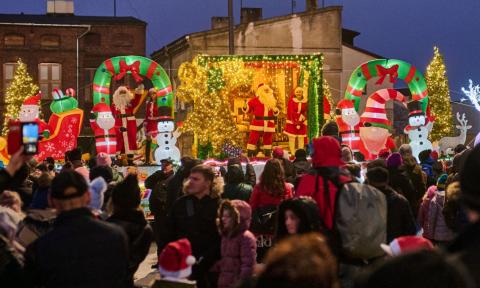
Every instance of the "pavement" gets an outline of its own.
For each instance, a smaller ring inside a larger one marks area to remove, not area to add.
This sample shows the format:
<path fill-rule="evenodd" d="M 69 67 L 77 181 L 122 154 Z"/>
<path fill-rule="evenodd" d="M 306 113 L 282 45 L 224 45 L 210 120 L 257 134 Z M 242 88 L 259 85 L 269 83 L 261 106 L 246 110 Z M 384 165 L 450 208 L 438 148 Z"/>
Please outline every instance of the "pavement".
<path fill-rule="evenodd" d="M 152 243 L 148 254 L 144 260 L 140 265 L 134 276 L 134 282 L 136 287 L 151 287 L 156 279 L 159 278 L 158 270 L 150 267 L 155 264 L 156 264 L 158 259 L 157 254 L 156 244 Z"/>

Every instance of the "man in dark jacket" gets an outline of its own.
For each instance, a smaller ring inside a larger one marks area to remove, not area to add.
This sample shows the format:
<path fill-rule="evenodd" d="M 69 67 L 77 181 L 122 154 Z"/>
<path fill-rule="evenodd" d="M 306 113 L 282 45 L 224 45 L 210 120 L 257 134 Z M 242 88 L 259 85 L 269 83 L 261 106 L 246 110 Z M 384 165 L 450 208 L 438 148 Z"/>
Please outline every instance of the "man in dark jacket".
<path fill-rule="evenodd" d="M 113 225 L 96 219 L 87 207 L 90 200 L 90 195 L 86 181 L 81 175 L 73 171 L 65 171 L 56 176 L 52 181 L 49 201 L 59 214 L 51 231 L 39 238 L 27 248 L 26 257 L 26 270 L 35 287 L 125 287 L 127 276 L 128 258 L 127 238 L 122 229 Z"/>
<path fill-rule="evenodd" d="M 480 274 L 477 272 L 480 271 L 480 180 L 478 172 L 480 169 L 480 146 L 476 146 L 472 151 L 471 149 L 465 160 L 463 167 L 460 171 L 460 179 L 461 187 L 460 198 L 465 208 L 468 219 L 470 223 L 458 236 L 448 248 L 448 252 L 453 254 L 460 259 L 471 273 L 476 283 L 476 287 L 480 287 Z"/>
<path fill-rule="evenodd" d="M 220 253 L 220 239 L 216 225 L 216 216 L 219 205 L 219 197 L 213 193 L 214 185 L 215 173 L 211 167 L 204 165 L 198 165 L 191 169 L 186 188 L 186 194 L 175 201 L 168 217 L 167 224 L 167 232 L 164 236 L 164 243 L 166 243 L 183 238 L 187 238 L 191 243 L 193 256 L 197 259 L 197 263 L 193 267 L 193 271 L 192 278 L 197 281 L 198 288 L 211 287 L 216 287 L 214 276 L 209 271 L 213 264 L 219 259 Z"/>
<path fill-rule="evenodd" d="M 396 192 L 404 196 L 408 201 L 411 207 L 415 216 L 418 213 L 420 197 L 417 194 L 411 180 L 403 169 L 403 161 L 402 157 L 399 152 L 394 152 L 387 157 L 386 162 L 387 167 L 389 174 L 389 186 Z"/>
<path fill-rule="evenodd" d="M 416 235 L 416 225 L 411 208 L 406 198 L 393 190 L 388 184 L 389 182 L 389 177 L 388 170 L 382 167 L 374 167 L 370 169 L 369 168 L 366 175 L 368 183 L 381 191 L 385 194 L 387 202 L 387 243 L 390 243 L 394 239 L 400 236 L 409 235 Z"/>

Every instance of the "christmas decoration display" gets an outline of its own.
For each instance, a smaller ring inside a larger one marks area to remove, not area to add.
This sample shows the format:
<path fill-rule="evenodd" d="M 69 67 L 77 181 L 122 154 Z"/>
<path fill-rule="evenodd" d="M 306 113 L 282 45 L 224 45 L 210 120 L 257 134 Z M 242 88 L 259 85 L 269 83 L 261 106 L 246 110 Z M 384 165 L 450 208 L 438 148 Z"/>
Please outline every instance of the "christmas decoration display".
<path fill-rule="evenodd" d="M 160 119 L 159 114 L 158 107 L 156 101 L 157 95 L 157 91 L 153 88 L 151 88 L 148 93 L 147 97 L 146 106 L 146 110 L 144 124 L 145 129 L 146 133 L 145 133 L 148 137 L 152 137 L 155 138 L 158 132 L 157 128 L 158 120 Z"/>
<path fill-rule="evenodd" d="M 347 145 L 351 148 L 352 152 L 359 152 L 360 146 L 360 138 L 359 134 L 360 122 L 360 117 L 354 107 L 354 104 L 352 100 L 344 99 L 338 102 L 336 112 L 336 122 L 338 126 L 339 130 L 339 135 L 342 141 L 342 144 Z"/>
<path fill-rule="evenodd" d="M 178 128 L 174 132 L 174 122 L 170 120 L 163 121 L 162 120 L 158 122 L 158 133 L 156 137 L 158 147 L 155 151 L 155 161 L 160 165 L 162 159 L 170 159 L 175 162 L 179 163 L 181 157 L 180 150 L 176 146 L 177 140 L 181 133 Z"/>
<path fill-rule="evenodd" d="M 351 75 L 345 93 L 345 98 L 354 101 L 356 111 L 359 111 L 360 98 L 364 91 L 367 81 L 375 77 L 380 77 L 376 84 L 381 84 L 388 78 L 391 83 L 395 83 L 397 79 L 404 80 L 407 84 L 412 95 L 412 99 L 420 101 L 422 104 L 422 110 L 425 112 L 428 104 L 428 89 L 422 73 L 416 69 L 413 65 L 401 60 L 391 59 L 376 59 L 365 63 L 356 68 Z"/>
<path fill-rule="evenodd" d="M 7 165 L 9 162 L 10 156 L 8 155 L 7 146 L 7 140 L 5 137 L 1 137 L 0 135 L 0 161 L 5 165 Z"/>
<path fill-rule="evenodd" d="M 427 67 L 425 75 L 429 95 L 435 95 L 429 99 L 429 106 L 431 110 L 431 114 L 435 117 L 435 124 L 430 134 L 431 141 L 437 141 L 442 137 L 452 135 L 453 129 L 453 119 L 450 102 L 450 95 L 447 75 L 443 57 L 440 53 L 438 48 L 434 46 L 434 55 L 432 60 Z"/>
<path fill-rule="evenodd" d="M 240 147 L 234 146 L 232 142 L 228 140 L 226 140 L 222 146 L 222 151 L 224 155 L 228 158 L 236 158 L 241 156 L 243 151 Z"/>
<path fill-rule="evenodd" d="M 75 98 L 75 89 L 71 88 L 66 89 L 66 94 L 64 95 L 62 91 L 58 88 L 54 88 L 53 93 L 52 91 L 53 100 L 50 106 L 50 110 L 54 113 L 60 113 L 71 110 L 77 107 L 78 107 L 78 102 Z"/>
<path fill-rule="evenodd" d="M 116 154 L 117 144 L 116 137 L 115 120 L 112 113 L 110 106 L 103 102 L 101 103 L 97 103 L 92 109 L 90 121 L 90 124 L 95 136 L 96 148 L 98 154 L 102 152 L 108 155 L 112 156 Z"/>
<path fill-rule="evenodd" d="M 382 89 L 375 92 L 369 96 L 366 105 L 365 110 L 360 117 L 361 124 L 359 130 L 360 139 L 364 149 L 360 148 L 360 152 L 366 156 L 366 159 L 374 159 L 382 149 L 389 149 L 387 142 L 388 139 L 391 135 L 390 131 L 391 129 L 391 123 L 387 118 L 385 107 L 386 102 L 391 100 L 398 101 L 402 103 L 406 102 L 404 95 L 394 89 Z"/>
<path fill-rule="evenodd" d="M 470 78 L 469 80 L 469 90 L 468 90 L 463 87 L 461 88 L 463 93 L 465 94 L 474 106 L 477 111 L 480 111 L 480 85 L 473 85 L 473 82 Z"/>
<path fill-rule="evenodd" d="M 459 135 L 455 137 L 444 137 L 439 140 L 439 145 L 440 151 L 446 155 L 447 153 L 448 155 L 448 149 L 452 149 L 456 147 L 457 145 L 461 144 L 465 144 L 467 130 L 472 128 L 471 124 L 467 126 L 468 120 L 465 119 L 465 113 L 463 113 L 461 119 L 460 117 L 460 113 L 457 112 L 456 117 L 460 125 L 456 125 L 456 128 L 460 130 L 460 135 Z"/>
<path fill-rule="evenodd" d="M 183 63 L 179 69 L 179 76 L 181 83 L 177 90 L 176 96 L 182 101 L 193 104 L 194 111 L 188 114 L 182 131 L 193 132 L 195 141 L 200 149 L 212 148 L 213 154 L 218 155 L 222 152 L 222 146 L 227 138 L 236 147 L 245 147 L 249 129 L 249 114 L 245 114 L 242 109 L 245 101 L 255 97 L 255 93 L 259 84 L 263 83 L 273 89 L 278 108 L 280 112 L 275 122 L 276 130 L 275 141 L 288 141 L 288 137 L 283 132 L 287 113 L 288 91 L 294 90 L 302 74 L 308 74 L 307 83 L 303 88 L 308 96 L 307 131 L 307 139 L 318 136 L 319 128 L 323 121 L 323 107 L 322 102 L 323 92 L 322 63 L 323 59 L 322 55 L 249 55 L 227 56 L 210 56 L 200 55 L 190 62 Z M 199 150 L 199 154 L 206 154 Z"/>
<path fill-rule="evenodd" d="M 27 67 L 20 58 L 17 62 L 17 66 L 11 83 L 6 89 L 6 93 L 5 100 L 6 108 L 5 119 L 2 131 L 2 135 L 7 135 L 8 129 L 8 120 L 17 118 L 22 104 L 25 98 L 29 97 L 39 92 L 39 88 L 33 81 L 32 77 L 28 74 Z"/>
<path fill-rule="evenodd" d="M 408 103 L 409 115 L 409 125 L 406 126 L 404 130 L 405 134 L 408 134 L 410 141 L 410 145 L 412 148 L 412 155 L 418 159 L 419 153 L 425 150 L 432 150 L 432 143 L 428 140 L 428 136 L 433 126 L 433 122 L 429 120 L 424 112 L 422 111 L 420 102 L 415 100 Z"/>
<path fill-rule="evenodd" d="M 29 97 L 24 100 L 20 108 L 19 117 L 20 122 L 37 122 L 38 126 L 39 139 L 48 138 L 50 135 L 50 128 L 48 124 L 44 121 L 39 118 L 41 93 Z"/>
<path fill-rule="evenodd" d="M 329 85 L 326 79 L 324 77 L 323 79 L 323 85 L 322 83 L 323 91 L 323 108 L 324 120 L 331 120 L 335 119 L 335 111 L 331 109 L 332 106 L 334 102 L 332 96 Z"/>
<path fill-rule="evenodd" d="M 112 97 L 112 110 L 115 120 L 117 151 L 128 155 L 131 159 L 137 147 L 136 139 L 137 129 L 136 120 L 134 114 L 140 105 L 143 95 L 144 86 L 141 83 L 135 90 L 135 95 L 133 95 L 127 87 L 121 86 L 115 91 Z"/>
<path fill-rule="evenodd" d="M 248 101 L 244 108 L 244 113 L 252 113 L 253 117 L 249 127 L 250 132 L 247 147 L 248 155 L 252 157 L 256 155 L 257 143 L 262 135 L 262 148 L 265 155 L 270 157 L 272 146 L 273 134 L 275 131 L 275 122 L 274 124 L 275 117 L 280 112 L 276 106 L 277 102 L 274 96 L 273 91 L 268 85 L 262 83 L 259 84 L 256 92 L 256 96 Z"/>
<path fill-rule="evenodd" d="M 287 108 L 287 118 L 284 133 L 288 135 L 289 141 L 289 145 L 290 153 L 294 156 L 296 149 L 303 149 L 305 144 L 307 128 L 307 100 L 308 102 L 307 96 L 302 87 L 297 87 L 293 92 L 289 100 Z M 296 143 L 297 139 L 299 141 Z"/>

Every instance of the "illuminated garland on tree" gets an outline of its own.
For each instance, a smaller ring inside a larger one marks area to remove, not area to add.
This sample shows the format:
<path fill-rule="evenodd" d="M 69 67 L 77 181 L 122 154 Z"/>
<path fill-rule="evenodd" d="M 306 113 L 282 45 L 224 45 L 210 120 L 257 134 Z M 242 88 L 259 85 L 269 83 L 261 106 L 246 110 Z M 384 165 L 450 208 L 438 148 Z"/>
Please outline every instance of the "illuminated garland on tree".
<path fill-rule="evenodd" d="M 440 53 L 438 48 L 434 46 L 434 56 L 427 68 L 425 76 L 430 97 L 429 100 L 429 104 L 431 108 L 432 115 L 435 116 L 435 123 L 431 132 L 430 137 L 432 141 L 438 141 L 440 138 L 451 135 L 453 130 L 452 114 L 451 110 L 448 80 L 446 74 L 446 70 L 443 57 Z"/>
<path fill-rule="evenodd" d="M 32 77 L 27 73 L 27 67 L 20 58 L 17 62 L 18 65 L 15 71 L 13 79 L 9 86 L 7 87 L 5 100 L 7 111 L 6 111 L 4 123 L 2 131 L 2 135 L 6 135 L 8 132 L 8 122 L 10 119 L 14 119 L 18 118 L 19 111 L 24 99 L 30 96 L 34 95 L 38 92 L 39 88 L 33 81 Z"/>
<path fill-rule="evenodd" d="M 323 94 L 326 99 L 330 105 L 330 107 L 334 107 L 334 104 L 331 91 L 328 83 L 326 79 L 324 77 L 323 80 L 322 84 L 323 90 Z M 335 109 L 330 108 L 330 115 L 331 119 L 335 119 Z"/>

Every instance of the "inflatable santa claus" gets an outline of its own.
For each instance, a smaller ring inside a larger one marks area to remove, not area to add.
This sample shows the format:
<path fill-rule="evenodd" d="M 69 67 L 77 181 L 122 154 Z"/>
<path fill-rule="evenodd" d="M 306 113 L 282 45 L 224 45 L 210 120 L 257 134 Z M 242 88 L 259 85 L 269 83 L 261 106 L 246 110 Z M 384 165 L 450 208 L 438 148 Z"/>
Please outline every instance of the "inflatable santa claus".
<path fill-rule="evenodd" d="M 115 125 L 115 120 L 112 113 L 110 106 L 103 102 L 102 102 L 95 105 L 92 110 L 92 116 L 90 120 L 90 124 L 95 136 L 96 148 L 98 154 L 102 152 L 108 154 L 106 155 L 114 156 L 117 150 L 116 132 Z"/>
<path fill-rule="evenodd" d="M 277 103 L 272 90 L 268 85 L 262 83 L 257 86 L 256 96 L 248 101 L 243 109 L 244 113 L 253 113 L 253 118 L 249 127 L 250 132 L 247 146 L 248 156 L 250 157 L 256 155 L 257 143 L 261 135 L 263 135 L 263 148 L 265 156 L 270 156 L 272 147 L 273 135 L 275 132 L 275 117 L 280 112 L 276 106 Z"/>
<path fill-rule="evenodd" d="M 289 147 L 291 155 L 295 154 L 296 149 L 303 149 L 305 142 L 307 134 L 307 119 L 308 99 L 301 87 L 297 87 L 293 92 L 288 102 L 287 109 L 287 117 L 284 132 L 289 138 Z M 296 142 L 298 138 L 297 144 Z"/>
<path fill-rule="evenodd" d="M 353 101 L 345 99 L 338 102 L 336 112 L 336 121 L 339 128 L 339 135 L 342 141 L 342 144 L 347 145 L 351 148 L 352 152 L 359 152 L 360 142 L 359 130 L 360 126 L 360 118 L 354 107 Z"/>
<path fill-rule="evenodd" d="M 45 138 L 49 138 L 51 131 L 49 125 L 44 121 L 39 118 L 39 105 L 41 98 L 41 94 L 40 91 L 37 95 L 31 96 L 25 99 L 22 104 L 20 110 L 19 114 L 19 118 L 20 122 L 37 122 L 38 126 L 39 139 Z"/>

